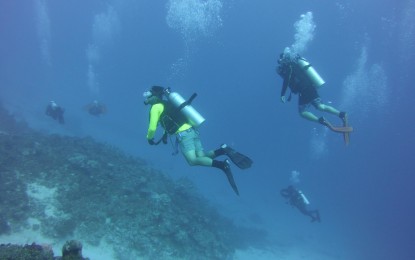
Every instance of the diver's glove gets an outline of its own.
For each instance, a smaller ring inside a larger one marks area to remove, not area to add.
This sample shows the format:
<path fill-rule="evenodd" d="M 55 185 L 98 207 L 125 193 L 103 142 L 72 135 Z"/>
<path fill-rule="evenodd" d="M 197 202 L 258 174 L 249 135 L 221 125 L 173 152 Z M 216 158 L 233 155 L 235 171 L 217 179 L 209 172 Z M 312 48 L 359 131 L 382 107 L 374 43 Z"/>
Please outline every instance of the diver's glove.
<path fill-rule="evenodd" d="M 155 145 L 156 144 L 154 140 L 154 138 L 150 139 L 148 139 L 148 143 L 151 145 Z"/>

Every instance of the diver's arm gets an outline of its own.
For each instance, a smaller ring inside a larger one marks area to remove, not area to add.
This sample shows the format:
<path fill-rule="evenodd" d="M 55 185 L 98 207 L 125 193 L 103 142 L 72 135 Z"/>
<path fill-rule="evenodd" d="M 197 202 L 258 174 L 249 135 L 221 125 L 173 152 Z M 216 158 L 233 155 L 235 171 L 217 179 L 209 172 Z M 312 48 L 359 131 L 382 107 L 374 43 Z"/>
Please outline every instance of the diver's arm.
<path fill-rule="evenodd" d="M 157 129 L 158 122 L 160 118 L 161 113 L 163 112 L 164 108 L 162 104 L 156 104 L 152 106 L 150 112 L 150 117 L 148 130 L 147 135 L 147 139 L 150 140 L 153 138 Z"/>
<path fill-rule="evenodd" d="M 284 78 L 284 79 L 281 91 L 281 96 L 280 94 L 281 100 L 284 104 L 286 100 L 285 94 L 288 87 L 289 80 L 286 78 Z"/>
<path fill-rule="evenodd" d="M 292 77 L 293 73 L 293 69 L 292 64 L 288 64 L 290 65 L 286 65 L 285 73 L 281 75 L 283 75 L 283 83 L 281 91 L 281 96 L 280 94 L 281 100 L 284 104 L 286 102 L 286 98 L 285 95 L 286 91 L 290 84 Z"/>

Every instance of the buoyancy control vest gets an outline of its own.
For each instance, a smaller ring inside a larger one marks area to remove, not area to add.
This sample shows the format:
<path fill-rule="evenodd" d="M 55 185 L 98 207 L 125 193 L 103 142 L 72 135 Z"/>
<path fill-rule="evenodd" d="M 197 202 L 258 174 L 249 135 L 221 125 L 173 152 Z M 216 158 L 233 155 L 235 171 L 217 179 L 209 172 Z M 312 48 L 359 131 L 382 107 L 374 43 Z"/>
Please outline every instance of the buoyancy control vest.
<path fill-rule="evenodd" d="M 183 124 L 187 123 L 194 127 L 199 127 L 205 120 L 201 114 L 194 109 L 190 104 L 197 95 L 195 92 L 187 101 L 181 95 L 176 92 L 171 92 L 169 88 L 165 88 L 164 94 L 168 100 L 162 100 L 164 107 L 163 113 L 161 115 L 160 122 L 165 131 L 170 134 L 174 134 Z"/>
<path fill-rule="evenodd" d="M 188 122 L 184 115 L 169 102 L 163 100 L 162 103 L 164 107 L 164 109 L 160 117 L 160 123 L 163 128 L 168 134 L 172 134 L 176 133 L 179 128 L 184 124 Z"/>
<path fill-rule="evenodd" d="M 308 61 L 304 58 L 298 55 L 292 59 L 288 58 L 282 59 L 278 62 L 280 63 L 277 70 L 278 74 L 283 78 L 289 81 L 289 86 L 292 92 L 295 93 L 301 92 L 301 91 L 309 86 L 312 86 L 316 88 L 323 86 L 325 82 Z"/>

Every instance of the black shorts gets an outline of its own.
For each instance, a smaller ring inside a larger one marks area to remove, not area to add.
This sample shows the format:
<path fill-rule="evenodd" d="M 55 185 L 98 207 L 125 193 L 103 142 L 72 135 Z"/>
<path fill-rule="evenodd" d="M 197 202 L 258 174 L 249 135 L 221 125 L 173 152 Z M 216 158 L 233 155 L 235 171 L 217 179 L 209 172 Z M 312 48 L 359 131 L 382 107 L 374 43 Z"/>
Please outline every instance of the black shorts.
<path fill-rule="evenodd" d="M 320 98 L 316 89 L 317 88 L 311 87 L 309 87 L 307 88 L 299 94 L 299 101 L 298 108 L 300 113 L 301 113 L 307 110 L 310 105 L 313 105 L 316 109 L 321 103 L 321 98 Z"/>
<path fill-rule="evenodd" d="M 318 93 L 315 87 L 311 86 L 309 86 L 304 89 L 300 91 L 299 96 L 299 106 L 305 105 L 310 103 L 319 97 Z"/>

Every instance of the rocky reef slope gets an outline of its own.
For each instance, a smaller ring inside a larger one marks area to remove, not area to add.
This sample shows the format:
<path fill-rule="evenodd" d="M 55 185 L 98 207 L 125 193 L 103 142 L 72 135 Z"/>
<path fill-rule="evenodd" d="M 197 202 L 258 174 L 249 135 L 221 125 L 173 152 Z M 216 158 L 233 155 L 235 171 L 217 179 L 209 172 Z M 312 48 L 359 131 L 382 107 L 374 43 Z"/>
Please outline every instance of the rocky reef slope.
<path fill-rule="evenodd" d="M 0 234 L 12 233 L 24 229 L 31 229 L 53 239 L 66 239 L 74 237 L 84 243 L 97 246 L 104 244 L 111 246 L 119 259 L 133 259 L 137 257 L 144 259 L 229 259 L 236 249 L 249 246 L 253 236 L 259 232 L 235 226 L 232 221 L 222 216 L 199 194 L 190 181 L 184 180 L 174 181 L 161 172 L 152 168 L 143 160 L 129 156 L 112 146 L 96 142 L 92 137 L 84 138 L 43 134 L 30 129 L 23 123 L 19 123 L 3 109 L 0 110 Z"/>

